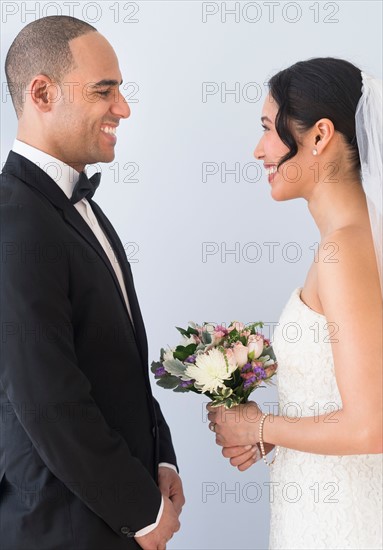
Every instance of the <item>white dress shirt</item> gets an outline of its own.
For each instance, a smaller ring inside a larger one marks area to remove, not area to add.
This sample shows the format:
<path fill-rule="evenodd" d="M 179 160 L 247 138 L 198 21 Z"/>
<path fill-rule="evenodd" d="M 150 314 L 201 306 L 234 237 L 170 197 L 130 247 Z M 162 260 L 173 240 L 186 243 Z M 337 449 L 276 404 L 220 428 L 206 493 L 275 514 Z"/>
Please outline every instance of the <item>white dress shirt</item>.
<path fill-rule="evenodd" d="M 28 144 L 16 139 L 12 148 L 14 152 L 23 156 L 38 166 L 52 178 L 69 199 L 72 195 L 73 189 L 79 177 L 79 173 L 75 169 L 46 153 Z M 83 197 L 80 201 L 73 205 L 91 229 L 107 255 L 118 279 L 131 320 L 133 325 L 133 320 L 128 298 L 121 268 L 114 252 L 106 236 L 100 226 L 87 199 Z M 156 528 L 161 518 L 164 504 L 162 499 L 156 522 L 136 532 L 137 537 L 147 534 Z M 166 463 L 160 463 L 158 467 L 169 467 L 177 472 L 176 466 Z"/>

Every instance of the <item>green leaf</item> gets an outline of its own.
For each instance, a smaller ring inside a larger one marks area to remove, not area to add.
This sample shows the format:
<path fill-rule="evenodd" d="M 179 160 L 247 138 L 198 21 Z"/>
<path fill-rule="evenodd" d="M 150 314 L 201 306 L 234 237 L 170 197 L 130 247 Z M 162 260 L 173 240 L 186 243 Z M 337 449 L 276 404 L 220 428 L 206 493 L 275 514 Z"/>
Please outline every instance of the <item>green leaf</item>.
<path fill-rule="evenodd" d="M 264 323 L 260 321 L 261 322 L 256 322 L 250 325 L 245 327 L 246 330 L 250 330 L 252 335 L 257 333 L 257 327 L 262 328 L 263 328 L 264 324 Z"/>
<path fill-rule="evenodd" d="M 272 360 L 276 361 L 276 357 L 273 350 L 272 346 L 267 346 L 269 347 L 264 348 L 262 355 L 262 356 L 267 355 L 269 355 Z"/>
<path fill-rule="evenodd" d="M 240 375 L 237 368 L 237 370 L 234 371 L 229 379 L 224 381 L 226 387 L 231 388 L 232 390 L 236 390 L 235 389 L 241 381 Z"/>
<path fill-rule="evenodd" d="M 201 339 L 204 344 L 207 345 L 211 344 L 212 340 L 212 336 L 211 335 L 208 331 L 204 330 L 203 330 L 201 335 Z"/>
<path fill-rule="evenodd" d="M 192 335 L 197 335 L 198 337 L 198 330 L 197 330 L 192 327 L 188 326 L 187 330 L 184 329 L 180 327 L 176 327 L 176 328 L 181 334 L 182 335 L 186 337 L 190 337 Z"/>
<path fill-rule="evenodd" d="M 190 344 L 187 346 L 180 346 L 182 345 L 177 346 L 175 351 L 173 354 L 174 358 L 183 361 L 188 357 L 194 353 L 198 345 L 194 344 Z"/>
<path fill-rule="evenodd" d="M 163 364 L 161 362 L 157 361 L 158 362 L 153 361 L 151 364 L 151 372 L 154 373 L 155 373 L 155 371 L 159 368 L 163 366 Z"/>
<path fill-rule="evenodd" d="M 239 333 L 237 329 L 235 328 L 230 332 L 229 333 L 230 336 L 233 335 L 236 337 L 238 337 Z M 232 326 L 231 324 L 230 326 Z"/>
<path fill-rule="evenodd" d="M 165 389 L 173 389 L 177 387 L 179 385 L 180 381 L 177 377 L 170 375 L 168 376 L 164 376 L 157 380 L 157 385 Z"/>
<path fill-rule="evenodd" d="M 185 379 L 190 379 L 185 377 L 185 373 L 186 367 L 182 362 L 177 359 L 174 359 L 170 360 L 164 361 L 163 365 L 165 369 L 168 373 L 184 380 Z"/>
<path fill-rule="evenodd" d="M 193 391 L 193 386 L 187 387 L 183 387 L 179 385 L 172 391 L 179 393 L 185 393 L 191 391 Z"/>
<path fill-rule="evenodd" d="M 214 400 L 214 395 L 210 392 L 206 391 L 204 395 L 210 399 L 210 400 Z M 196 392 L 199 393 L 200 393 L 200 391 L 196 389 Z"/>
<path fill-rule="evenodd" d="M 243 402 L 243 398 L 242 397 L 238 397 L 234 395 L 231 395 L 230 397 L 222 399 L 223 398 L 214 397 L 212 404 L 211 403 L 212 407 L 216 407 L 223 406 L 228 409 L 230 409 L 238 405 L 242 402 Z"/>
<path fill-rule="evenodd" d="M 233 392 L 234 391 L 230 388 L 226 387 L 222 389 L 221 388 L 219 396 L 220 395 L 223 399 L 225 399 L 231 396 Z"/>

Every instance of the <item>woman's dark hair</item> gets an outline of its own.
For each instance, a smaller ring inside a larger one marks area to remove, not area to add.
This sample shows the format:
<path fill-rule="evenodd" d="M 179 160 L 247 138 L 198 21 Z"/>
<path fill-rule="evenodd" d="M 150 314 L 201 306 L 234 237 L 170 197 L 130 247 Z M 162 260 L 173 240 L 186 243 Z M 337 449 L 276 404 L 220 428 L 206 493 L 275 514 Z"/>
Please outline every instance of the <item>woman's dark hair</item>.
<path fill-rule="evenodd" d="M 308 131 L 320 118 L 328 118 L 333 122 L 335 130 L 342 134 L 348 147 L 350 160 L 355 171 L 361 168 L 355 132 L 355 116 L 356 108 L 362 92 L 362 83 L 361 70 L 348 61 L 330 57 L 325 58 L 315 58 L 299 62 L 275 74 L 268 83 L 270 94 L 277 103 L 279 108 L 275 121 L 276 130 L 282 141 L 290 150 L 279 162 L 278 167 L 282 164 L 296 155 L 298 150 L 298 144 L 291 131 L 291 122 L 295 122 L 298 133 Z"/>

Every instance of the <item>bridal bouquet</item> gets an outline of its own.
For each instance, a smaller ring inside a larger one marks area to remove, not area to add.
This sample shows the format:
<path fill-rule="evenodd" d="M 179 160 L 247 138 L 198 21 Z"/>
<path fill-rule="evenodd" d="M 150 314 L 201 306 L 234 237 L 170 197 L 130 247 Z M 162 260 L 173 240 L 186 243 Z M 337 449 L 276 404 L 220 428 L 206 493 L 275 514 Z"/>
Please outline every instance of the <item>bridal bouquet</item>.
<path fill-rule="evenodd" d="M 251 392 L 263 383 L 270 384 L 271 380 L 277 369 L 277 362 L 269 340 L 265 338 L 256 330 L 263 327 L 263 322 L 258 322 L 246 327 L 241 323 L 235 322 L 230 324 L 228 328 L 210 323 L 205 323 L 201 326 L 190 322 L 187 330 L 177 327 L 182 336 L 182 341 L 177 347 L 165 350 L 161 349 L 159 362 L 153 362 L 151 368 L 159 386 L 178 392 L 186 392 L 190 391 L 203 394 L 212 400 L 212 406 L 224 405 L 227 409 L 247 401 Z"/>

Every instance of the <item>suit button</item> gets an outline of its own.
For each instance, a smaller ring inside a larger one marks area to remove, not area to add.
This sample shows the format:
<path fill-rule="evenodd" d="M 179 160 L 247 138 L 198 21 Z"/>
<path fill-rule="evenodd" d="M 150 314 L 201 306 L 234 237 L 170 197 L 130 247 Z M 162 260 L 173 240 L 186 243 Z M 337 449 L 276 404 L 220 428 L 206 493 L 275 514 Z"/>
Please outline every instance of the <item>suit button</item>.
<path fill-rule="evenodd" d="M 133 538 L 135 536 L 135 532 L 130 529 L 130 528 L 126 526 L 122 526 L 120 530 L 121 532 L 124 536 Z"/>

